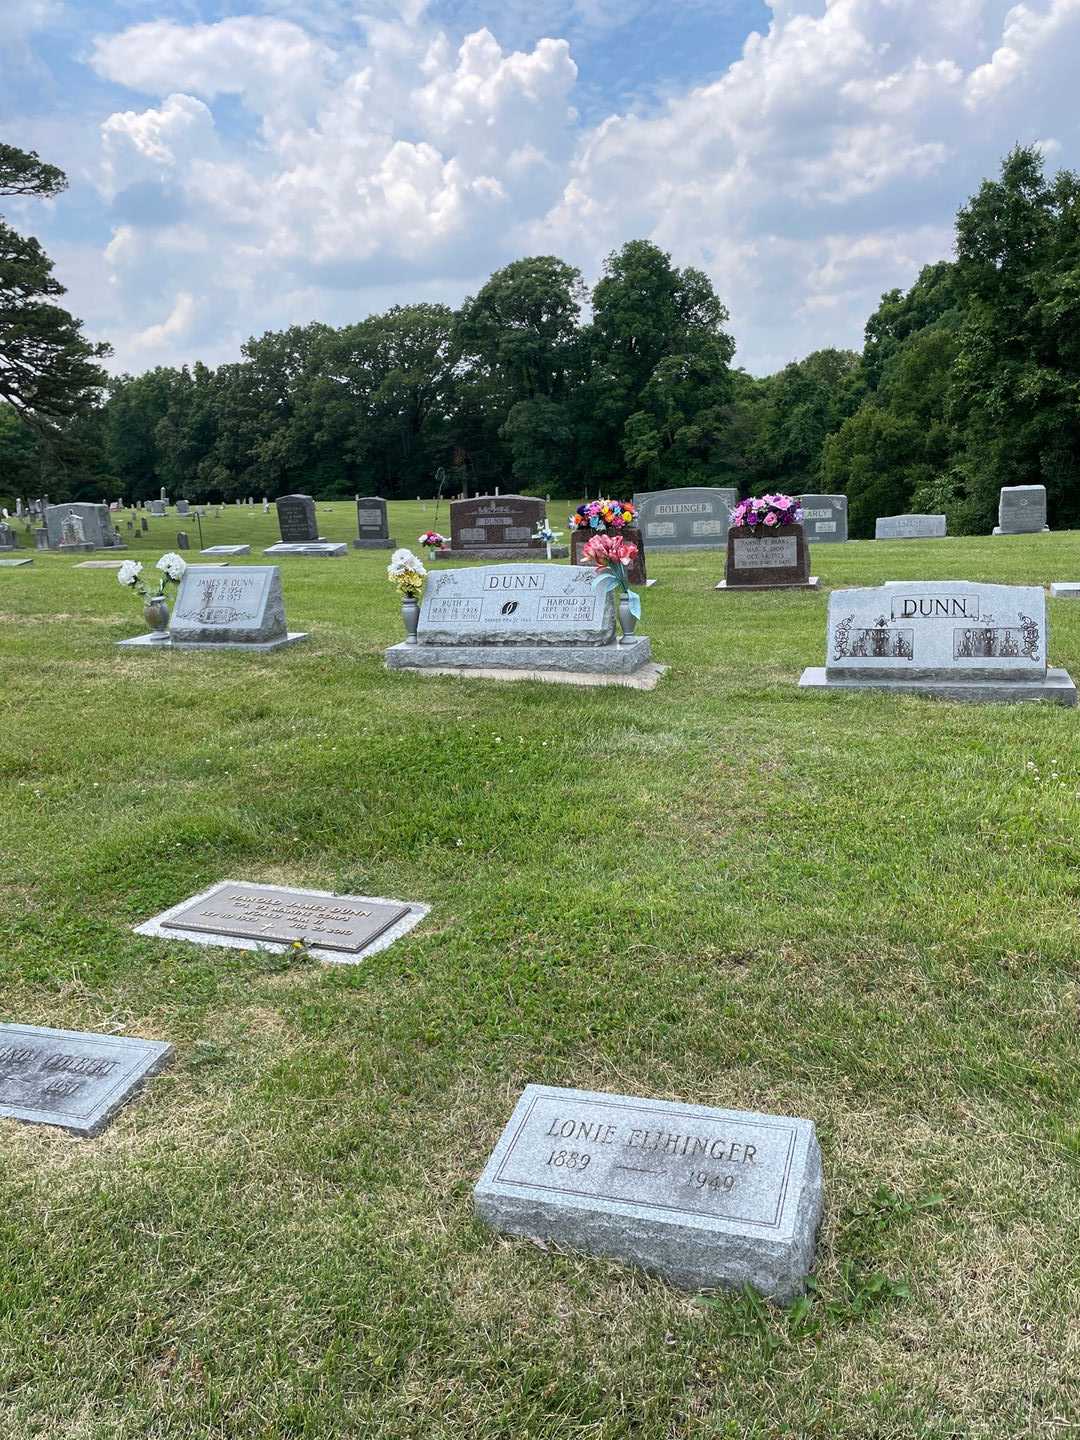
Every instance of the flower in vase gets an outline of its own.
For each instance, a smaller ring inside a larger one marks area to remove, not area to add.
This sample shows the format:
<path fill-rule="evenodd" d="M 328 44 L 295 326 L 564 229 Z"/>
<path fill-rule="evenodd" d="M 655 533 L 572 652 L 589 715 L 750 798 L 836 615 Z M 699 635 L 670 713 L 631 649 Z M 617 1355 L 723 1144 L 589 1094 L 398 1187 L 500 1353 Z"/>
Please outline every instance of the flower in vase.
<path fill-rule="evenodd" d="M 186 562 L 180 555 L 173 552 L 166 552 L 158 561 L 155 568 L 162 573 L 165 578 L 175 584 L 179 584 L 187 568 Z"/>
<path fill-rule="evenodd" d="M 139 578 L 143 569 L 142 563 L 133 560 L 126 560 L 121 565 L 117 573 L 117 582 L 124 587 L 133 588 L 139 584 Z"/>

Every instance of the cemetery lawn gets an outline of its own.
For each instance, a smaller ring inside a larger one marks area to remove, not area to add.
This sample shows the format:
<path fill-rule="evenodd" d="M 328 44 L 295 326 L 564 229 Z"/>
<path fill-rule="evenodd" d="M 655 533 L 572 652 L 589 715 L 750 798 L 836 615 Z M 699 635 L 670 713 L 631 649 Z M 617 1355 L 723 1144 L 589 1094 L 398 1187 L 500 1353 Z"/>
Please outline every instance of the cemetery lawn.
<path fill-rule="evenodd" d="M 282 560 L 287 620 L 308 642 L 270 655 L 145 654 L 113 648 L 143 621 L 112 575 L 52 554 L 0 573 L 0 1019 L 171 1040 L 177 1060 L 93 1142 L 0 1120 L 0 1419 L 10 1440 L 301 1440 L 382 1436 L 413 1440 L 955 1440 L 1076 1435 L 1080 1408 L 1079 712 L 1044 705 L 967 707 L 909 697 L 799 693 L 800 670 L 824 660 L 826 593 L 716 594 L 720 552 L 651 556 L 643 628 L 669 672 L 654 693 L 386 674 L 381 654 L 402 630 L 380 551 L 345 558 Z M 812 1301 L 788 1314 L 735 1294 L 704 1301 L 615 1264 L 498 1238 L 471 1218 L 470 1189 L 527 1081 L 806 1116 L 819 1127 L 827 1200 Z M 131 926 L 225 877 L 425 901 L 433 911 L 408 937 L 358 966 L 326 966 L 135 936 Z M 1036 583 L 1080 578 L 1080 534 L 815 546 L 812 563 L 825 588 L 909 577 Z M 1080 677 L 1080 603 L 1050 601 L 1050 660 Z M 204 526 L 205 543 L 273 542 L 274 518 L 232 508 Z M 429 506 L 392 504 L 391 531 L 406 545 L 435 519 Z M 151 562 L 194 522 L 168 517 L 128 554 Z M 353 505 L 318 506 L 328 539 L 355 534 Z"/>

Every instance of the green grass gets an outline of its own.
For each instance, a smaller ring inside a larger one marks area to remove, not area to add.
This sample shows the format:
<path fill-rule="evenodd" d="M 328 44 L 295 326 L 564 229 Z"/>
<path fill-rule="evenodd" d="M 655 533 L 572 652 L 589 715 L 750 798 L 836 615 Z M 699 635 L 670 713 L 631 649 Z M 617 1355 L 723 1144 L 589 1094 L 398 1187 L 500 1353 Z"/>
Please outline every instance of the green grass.
<path fill-rule="evenodd" d="M 799 693 L 798 673 L 824 656 L 824 594 L 717 594 L 718 554 L 652 556 L 643 627 L 669 673 L 653 693 L 386 674 L 381 652 L 402 630 L 381 554 L 351 552 L 347 559 L 282 561 L 288 623 L 312 639 L 273 656 L 124 653 L 112 643 L 143 628 L 138 607 L 113 578 L 52 554 L 0 575 L 0 1014 L 19 1021 L 169 1038 L 178 1061 L 95 1142 L 0 1121 L 0 1419 L 10 1440 L 272 1440 L 383 1436 L 414 1440 L 835 1440 L 1074 1435 L 1080 1404 L 1080 1046 L 1077 1041 L 1080 776 L 1077 712 L 1051 707 L 963 707 L 906 697 Z M 704 1302 L 615 1264 L 499 1239 L 472 1220 L 469 1193 L 521 1087 L 530 1080 L 804 1115 L 819 1126 L 828 1191 L 813 1300 L 790 1315 L 735 1295 Z M 134 936 L 131 925 L 224 877 L 425 900 L 433 912 L 411 935 L 358 967 L 281 967 L 256 955 Z M 814 567 L 827 587 L 909 577 L 1039 582 L 1080 577 L 1080 533 L 815 548 Z M 276 539 L 273 518 L 232 509 L 203 525 L 206 544 Z M 1080 676 L 1080 604 L 1052 603 L 1051 660 Z M 430 507 L 392 505 L 392 532 L 407 545 L 434 519 Z M 129 553 L 151 560 L 194 523 L 167 518 Z M 329 539 L 353 534 L 353 506 L 318 507 Z"/>

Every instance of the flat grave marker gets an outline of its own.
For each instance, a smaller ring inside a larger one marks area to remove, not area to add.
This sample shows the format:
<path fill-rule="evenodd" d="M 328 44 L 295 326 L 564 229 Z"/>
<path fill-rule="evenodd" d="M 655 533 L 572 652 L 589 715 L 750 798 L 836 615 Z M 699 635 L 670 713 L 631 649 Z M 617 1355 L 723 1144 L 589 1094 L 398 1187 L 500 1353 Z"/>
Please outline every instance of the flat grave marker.
<path fill-rule="evenodd" d="M 173 1058 L 173 1047 L 165 1042 L 15 1024 L 0 1024 L 0 1115 L 27 1122 L 58 1126 L 82 1137 L 96 1136 L 147 1077 L 160 1071 Z"/>
<path fill-rule="evenodd" d="M 248 555 L 251 551 L 251 544 L 237 544 L 235 545 L 216 545 L 204 548 L 199 552 L 203 555 L 232 556 Z"/>
<path fill-rule="evenodd" d="M 280 954 L 295 940 L 302 940 L 316 957 L 340 963 L 354 963 L 387 947 L 418 924 L 431 908 L 420 903 L 226 880 L 135 927 L 136 933 L 249 950 L 264 946 Z"/>
<path fill-rule="evenodd" d="M 32 557 L 6 558 L 0 558 L 0 567 L 7 568 L 14 568 L 33 563 Z"/>
<path fill-rule="evenodd" d="M 279 542 L 263 550 L 264 555 L 276 557 L 299 557 L 334 558 L 347 555 L 349 546 L 344 542 L 310 541 L 312 542 Z"/>
<path fill-rule="evenodd" d="M 813 1124 L 809 1120 L 611 1094 L 530 1084 L 523 1092 L 473 1193 L 476 1215 L 497 1230 L 627 1261 L 686 1289 L 751 1286 L 765 1296 L 785 1303 L 803 1292 L 812 1265 L 823 1200 L 821 1156 Z"/>

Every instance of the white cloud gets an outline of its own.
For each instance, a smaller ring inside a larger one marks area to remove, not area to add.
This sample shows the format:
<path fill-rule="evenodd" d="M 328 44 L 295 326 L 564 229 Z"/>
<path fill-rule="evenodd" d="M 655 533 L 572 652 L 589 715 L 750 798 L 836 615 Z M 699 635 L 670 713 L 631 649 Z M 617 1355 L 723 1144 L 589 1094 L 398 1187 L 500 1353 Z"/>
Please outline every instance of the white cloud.
<path fill-rule="evenodd" d="M 559 31 L 518 51 L 500 43 L 498 20 L 455 42 L 429 19 L 425 0 L 370 0 L 361 16 L 334 0 L 308 0 L 271 15 L 235 17 L 213 24 L 152 21 L 96 41 L 91 62 L 99 75 L 151 97 L 146 107 L 118 110 L 101 125 L 99 187 L 117 212 L 113 239 L 105 251 L 116 322 L 106 329 L 122 364 L 142 363 L 145 353 L 217 359 L 248 333 L 316 317 L 340 324 L 375 307 L 416 298 L 460 299 L 496 266 L 525 253 L 559 252 L 595 278 L 604 254 L 632 237 L 647 236 L 711 274 L 730 309 L 743 363 L 770 369 L 823 343 L 859 344 L 863 322 L 885 288 L 911 282 L 920 265 L 948 253 L 954 211 L 1016 141 L 1042 143 L 1055 164 L 1077 164 L 1080 138 L 1072 97 L 1080 40 L 1080 0 L 772 0 L 772 23 L 715 82 L 692 87 L 652 112 L 612 115 L 586 130 L 574 110 L 579 67 Z M 571 31 L 622 24 L 615 0 L 559 0 L 550 13 Z M 662 10 L 654 0 L 633 0 L 632 13 L 662 40 Z"/>

